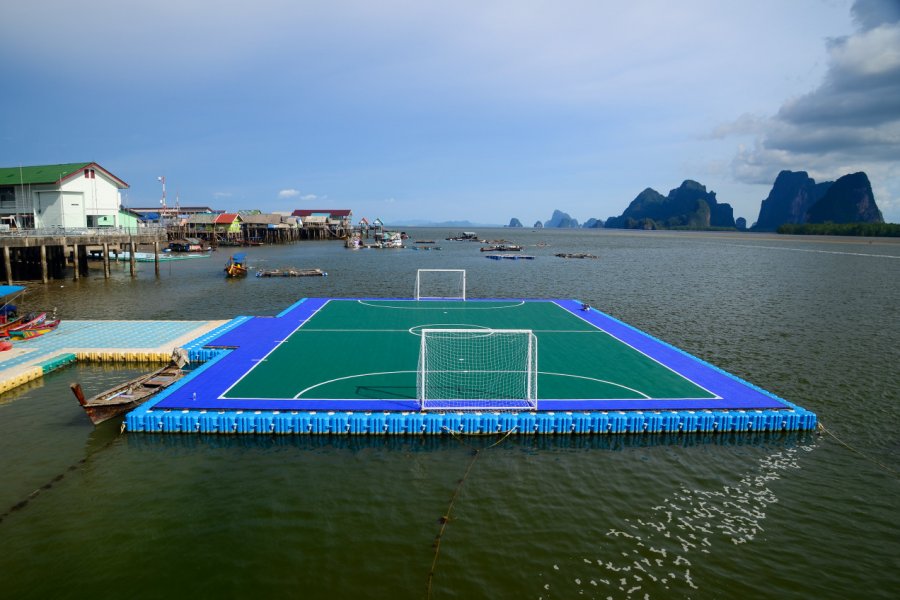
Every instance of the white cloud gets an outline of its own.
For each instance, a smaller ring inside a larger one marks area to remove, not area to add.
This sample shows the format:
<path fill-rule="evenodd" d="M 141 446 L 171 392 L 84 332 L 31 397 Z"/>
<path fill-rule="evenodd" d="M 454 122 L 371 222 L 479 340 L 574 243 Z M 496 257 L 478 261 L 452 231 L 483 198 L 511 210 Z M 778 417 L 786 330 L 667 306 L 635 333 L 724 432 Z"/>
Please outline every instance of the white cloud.
<path fill-rule="evenodd" d="M 300 195 L 300 192 L 295 189 L 291 188 L 289 189 L 283 189 L 278 192 L 278 197 L 283 199 L 295 197 Z"/>
<path fill-rule="evenodd" d="M 306 201 L 313 201 L 318 199 L 318 196 L 314 194 L 308 194 L 301 197 L 301 200 Z"/>
<path fill-rule="evenodd" d="M 769 125 L 769 118 L 761 115 L 756 115 L 745 113 L 733 121 L 727 123 L 723 123 L 717 126 L 705 137 L 709 139 L 718 139 L 738 135 L 755 135 L 763 133 Z"/>
<path fill-rule="evenodd" d="M 738 181 L 751 184 L 772 183 L 780 170 L 806 171 L 818 181 L 831 180 L 852 172 L 865 171 L 877 192 L 876 200 L 888 220 L 896 219 L 897 175 L 896 160 L 900 151 L 900 21 L 873 23 L 877 11 L 870 10 L 880 3 L 871 0 L 858 0 L 854 7 L 855 12 L 865 7 L 867 28 L 850 35 L 830 40 L 827 44 L 828 67 L 820 84 L 808 93 L 785 100 L 778 112 L 770 118 L 743 115 L 732 122 L 715 128 L 708 137 L 755 136 L 751 146 L 741 145 L 732 162 L 732 175 Z"/>

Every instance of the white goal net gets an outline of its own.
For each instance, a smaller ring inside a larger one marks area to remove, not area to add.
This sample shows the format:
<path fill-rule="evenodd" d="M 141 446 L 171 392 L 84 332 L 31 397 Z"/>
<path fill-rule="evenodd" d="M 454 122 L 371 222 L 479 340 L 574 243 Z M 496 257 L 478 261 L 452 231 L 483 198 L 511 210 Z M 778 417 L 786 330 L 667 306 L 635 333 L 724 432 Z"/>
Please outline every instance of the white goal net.
<path fill-rule="evenodd" d="M 422 329 L 417 380 L 417 388 L 422 410 L 518 410 L 537 409 L 537 339 L 531 330 L 489 329 Z"/>
<path fill-rule="evenodd" d="M 455 299 L 466 300 L 466 271 L 458 269 L 419 269 L 416 276 L 415 295 L 415 300 Z"/>

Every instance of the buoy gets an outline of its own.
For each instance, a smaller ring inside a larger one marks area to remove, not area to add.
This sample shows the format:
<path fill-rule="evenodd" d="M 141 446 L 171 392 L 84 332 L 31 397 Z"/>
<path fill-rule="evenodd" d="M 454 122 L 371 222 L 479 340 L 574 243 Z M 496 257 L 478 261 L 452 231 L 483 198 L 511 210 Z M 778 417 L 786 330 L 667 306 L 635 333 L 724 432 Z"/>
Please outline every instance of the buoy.
<path fill-rule="evenodd" d="M 13 346 L 12 342 L 7 341 L 4 341 L 0 342 L 0 352 L 5 351 L 11 350 Z"/>

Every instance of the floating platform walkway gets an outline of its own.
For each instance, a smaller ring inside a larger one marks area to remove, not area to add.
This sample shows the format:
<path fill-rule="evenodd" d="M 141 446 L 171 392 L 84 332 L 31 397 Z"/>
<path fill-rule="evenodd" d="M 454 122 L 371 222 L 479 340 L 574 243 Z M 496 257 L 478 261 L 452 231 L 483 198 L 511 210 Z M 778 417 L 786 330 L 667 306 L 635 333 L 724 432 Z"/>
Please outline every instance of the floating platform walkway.
<path fill-rule="evenodd" d="M 55 331 L 34 339 L 15 342 L 11 350 L 0 352 L 0 393 L 6 392 L 39 378 L 48 373 L 76 362 L 113 363 L 163 363 L 169 361 L 174 348 L 204 343 L 209 335 L 229 326 L 230 321 L 179 321 L 63 320 Z"/>
<path fill-rule="evenodd" d="M 125 425 L 129 432 L 248 434 L 375 434 L 417 435 L 518 433 L 525 434 L 592 434 L 662 432 L 777 432 L 815 429 L 817 416 L 576 300 L 498 300 L 436 301 L 309 298 L 297 302 L 276 317 L 240 317 L 220 325 L 186 345 L 192 361 L 203 361 L 202 365 L 143 406 L 127 414 Z M 486 409 L 462 400 L 456 408 L 423 409 L 418 376 L 423 329 L 480 330 L 531 330 L 539 350 L 536 372 L 534 406 L 527 408 Z"/>

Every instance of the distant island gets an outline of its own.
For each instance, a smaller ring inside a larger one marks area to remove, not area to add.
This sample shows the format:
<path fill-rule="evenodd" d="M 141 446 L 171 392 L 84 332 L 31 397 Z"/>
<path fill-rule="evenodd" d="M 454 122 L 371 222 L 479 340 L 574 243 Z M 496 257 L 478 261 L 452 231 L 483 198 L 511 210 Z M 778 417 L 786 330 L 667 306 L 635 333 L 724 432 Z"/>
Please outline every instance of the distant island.
<path fill-rule="evenodd" d="M 504 225 L 493 223 L 484 223 L 472 222 L 468 220 L 453 220 L 436 222 L 425 220 L 407 220 L 400 222 L 391 222 L 392 227 L 400 227 L 404 226 L 411 227 L 438 227 L 458 229 L 469 229 L 482 227 L 487 228 L 500 228 Z"/>
<path fill-rule="evenodd" d="M 604 228 L 631 229 L 690 229 L 694 230 L 713 229 L 736 229 L 731 205 L 717 201 L 715 192 L 707 191 L 705 186 L 693 180 L 685 180 L 679 187 L 672 190 L 665 196 L 651 188 L 647 188 L 634 199 L 620 216 L 607 218 Z"/>
<path fill-rule="evenodd" d="M 872 223 L 884 223 L 882 214 L 876 205 L 870 182 L 864 172 L 846 175 L 833 182 L 816 183 L 805 171 L 794 172 L 785 170 L 779 173 L 767 198 L 762 201 L 759 217 L 752 229 L 756 231 L 775 231 L 784 225 Z"/>
<path fill-rule="evenodd" d="M 900 225 L 886 224 L 876 204 L 870 183 L 864 171 L 846 175 L 833 182 L 816 183 L 805 171 L 794 172 L 786 170 L 779 173 L 767 198 L 761 201 L 759 217 L 750 230 L 755 231 L 776 231 L 780 233 L 885 236 L 900 236 Z M 718 201 L 714 192 L 695 180 L 686 180 L 677 188 L 673 189 L 665 196 L 649 187 L 636 196 L 621 215 L 603 220 L 590 217 L 581 228 L 698 230 L 727 230 L 748 231 L 747 220 L 741 217 L 735 220 L 732 205 Z M 534 228 L 579 228 L 578 221 L 557 208 L 549 220 L 535 223 Z M 513 217 L 508 227 L 521 227 L 521 222 Z"/>
<path fill-rule="evenodd" d="M 578 221 L 566 213 L 559 210 L 554 210 L 550 219 L 543 224 L 545 228 L 575 228 L 579 227 Z"/>

